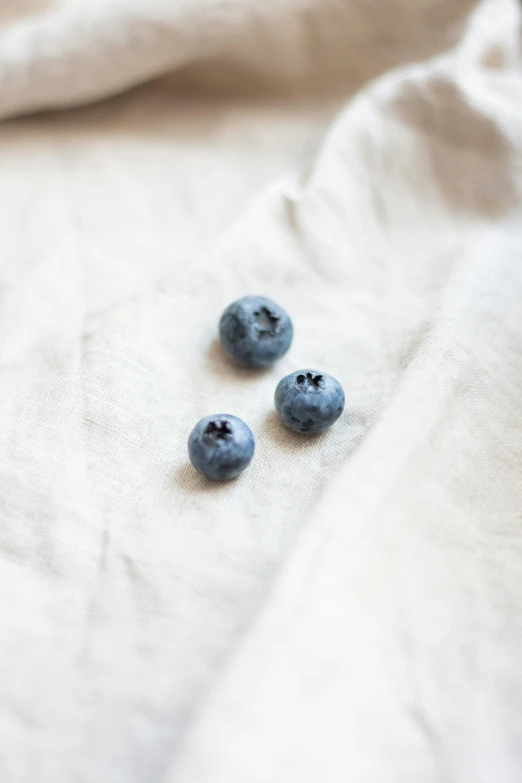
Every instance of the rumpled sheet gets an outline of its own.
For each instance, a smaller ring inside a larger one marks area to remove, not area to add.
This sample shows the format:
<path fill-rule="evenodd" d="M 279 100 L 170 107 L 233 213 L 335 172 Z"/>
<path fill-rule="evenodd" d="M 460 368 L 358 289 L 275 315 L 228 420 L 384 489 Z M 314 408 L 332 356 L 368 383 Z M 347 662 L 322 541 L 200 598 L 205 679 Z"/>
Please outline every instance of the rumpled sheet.
<path fill-rule="evenodd" d="M 512 0 L 3 0 L 0 10 L 0 491 L 0 781 L 7 783 L 514 783 L 522 779 L 522 136 L 521 7 Z M 270 296 L 287 308 L 295 323 L 295 341 L 287 357 L 269 371 L 253 373 L 231 367 L 216 344 L 216 320 L 229 301 L 248 292 Z M 321 438 L 304 439 L 285 430 L 273 413 L 272 394 L 279 377 L 306 365 L 338 376 L 346 389 L 347 413 Z M 255 461 L 239 481 L 213 486 L 187 465 L 186 438 L 198 417 L 225 410 L 249 422 L 258 441 Z"/>

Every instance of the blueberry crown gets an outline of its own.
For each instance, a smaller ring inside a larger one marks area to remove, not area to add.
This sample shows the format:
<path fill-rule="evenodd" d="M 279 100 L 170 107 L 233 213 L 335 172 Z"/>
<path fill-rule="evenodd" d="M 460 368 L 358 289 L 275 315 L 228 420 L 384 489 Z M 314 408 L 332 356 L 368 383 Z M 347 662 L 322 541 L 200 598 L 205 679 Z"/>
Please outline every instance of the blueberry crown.
<path fill-rule="evenodd" d="M 232 428 L 228 421 L 210 421 L 205 429 L 204 434 L 208 439 L 214 441 L 226 439 L 232 435 Z"/>
<path fill-rule="evenodd" d="M 301 373 L 296 378 L 296 382 L 300 387 L 304 389 L 313 388 L 324 388 L 324 382 L 323 375 L 319 374 L 316 375 L 310 372 L 307 372 L 306 375 Z"/>

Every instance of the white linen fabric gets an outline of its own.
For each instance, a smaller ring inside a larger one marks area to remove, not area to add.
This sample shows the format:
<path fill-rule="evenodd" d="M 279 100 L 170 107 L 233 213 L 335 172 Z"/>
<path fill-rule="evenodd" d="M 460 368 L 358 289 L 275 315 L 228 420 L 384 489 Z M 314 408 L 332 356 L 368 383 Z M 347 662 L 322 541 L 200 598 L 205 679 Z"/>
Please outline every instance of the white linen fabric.
<path fill-rule="evenodd" d="M 522 129 L 521 8 L 516 0 L 409 0 L 4 0 L 0 12 L 0 319 L 0 582 L 0 779 L 9 783 L 298 783 L 448 783 L 515 783 L 522 777 L 522 476 Z M 216 344 L 216 320 L 229 301 L 248 292 L 270 296 L 287 308 L 295 323 L 295 341 L 287 357 L 269 371 L 253 373 L 231 367 Z M 336 375 L 346 388 L 347 411 L 330 433 L 308 440 L 284 430 L 273 413 L 272 392 L 282 374 L 310 365 Z M 187 465 L 186 438 L 198 417 L 223 410 L 243 417 L 254 429 L 258 451 L 250 469 L 230 485 L 211 485 Z"/>

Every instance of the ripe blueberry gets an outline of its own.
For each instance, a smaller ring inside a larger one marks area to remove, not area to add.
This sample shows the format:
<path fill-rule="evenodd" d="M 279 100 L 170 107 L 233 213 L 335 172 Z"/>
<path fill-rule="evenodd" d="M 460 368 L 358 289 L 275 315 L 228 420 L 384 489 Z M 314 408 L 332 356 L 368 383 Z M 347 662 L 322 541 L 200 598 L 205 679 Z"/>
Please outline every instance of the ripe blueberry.
<path fill-rule="evenodd" d="M 264 297 L 250 295 L 231 303 L 222 314 L 219 324 L 219 335 L 221 344 L 225 352 L 233 361 L 242 366 L 254 368 L 268 367 L 284 355 L 289 348 L 293 337 L 293 328 L 291 320 L 285 311 L 272 301 Z"/>
<path fill-rule="evenodd" d="M 284 424 L 289 428 L 297 432 L 311 434 L 322 432 L 329 428 L 340 416 L 344 408 L 345 398 L 343 389 L 339 382 L 333 377 L 314 370 L 304 369 L 293 373 L 283 378 L 278 384 L 275 394 L 275 407 Z"/>
<path fill-rule="evenodd" d="M 219 414 L 206 417 L 200 420 L 193 429 L 189 437 L 188 444 L 189 457 L 192 464 L 197 470 L 210 479 L 218 481 L 223 481 L 234 478 L 240 474 L 250 463 L 254 455 L 255 443 L 253 434 L 249 427 L 239 418 L 225 414 Z"/>

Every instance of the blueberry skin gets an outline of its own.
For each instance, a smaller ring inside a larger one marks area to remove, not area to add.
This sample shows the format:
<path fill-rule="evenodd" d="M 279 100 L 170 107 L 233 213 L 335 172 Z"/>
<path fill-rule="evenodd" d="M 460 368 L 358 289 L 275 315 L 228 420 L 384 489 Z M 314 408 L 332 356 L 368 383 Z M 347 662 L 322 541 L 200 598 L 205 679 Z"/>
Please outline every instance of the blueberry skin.
<path fill-rule="evenodd" d="M 285 425 L 292 430 L 300 433 L 315 434 L 327 430 L 342 414 L 345 403 L 345 396 L 341 384 L 332 376 L 310 369 L 303 369 L 295 372 L 283 378 L 279 383 L 275 392 L 275 405 L 277 412 Z"/>
<path fill-rule="evenodd" d="M 241 366 L 253 368 L 269 367 L 286 353 L 290 346 L 293 338 L 293 326 L 288 314 L 274 302 L 264 297 L 250 295 L 237 300 L 228 306 L 222 314 L 219 324 L 219 337 L 223 349 L 230 359 Z"/>
<path fill-rule="evenodd" d="M 189 437 L 188 446 L 189 457 L 192 464 L 197 470 L 208 478 L 217 481 L 224 481 L 235 478 L 249 465 L 253 457 L 255 449 L 255 442 L 253 434 L 247 424 L 237 417 L 226 414 L 219 414 L 205 417 L 199 421 L 193 429 Z"/>

